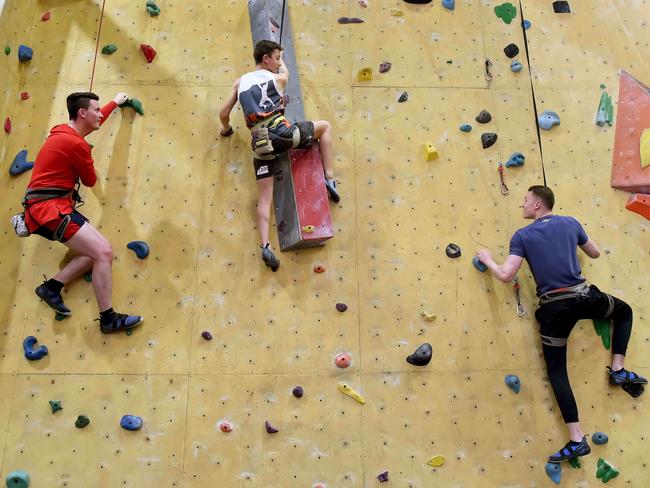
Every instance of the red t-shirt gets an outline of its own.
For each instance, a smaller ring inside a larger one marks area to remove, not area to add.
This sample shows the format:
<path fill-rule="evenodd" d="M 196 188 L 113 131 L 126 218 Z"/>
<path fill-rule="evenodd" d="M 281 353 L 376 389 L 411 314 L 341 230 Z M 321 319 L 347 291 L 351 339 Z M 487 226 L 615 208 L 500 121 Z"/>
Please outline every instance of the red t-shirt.
<path fill-rule="evenodd" d="M 53 127 L 48 138 L 37 155 L 28 188 L 57 188 L 74 189 L 78 177 L 83 185 L 93 187 L 97 179 L 90 146 L 78 132 L 66 124 L 62 124 Z M 70 196 L 36 203 L 30 204 L 26 213 L 26 223 L 31 233 L 35 231 L 38 227 L 52 220 L 58 220 L 61 214 L 70 214 L 73 209 L 73 202 Z M 102 116 L 100 126 L 107 119 L 110 114 L 118 105 L 112 101 L 101 108 Z"/>

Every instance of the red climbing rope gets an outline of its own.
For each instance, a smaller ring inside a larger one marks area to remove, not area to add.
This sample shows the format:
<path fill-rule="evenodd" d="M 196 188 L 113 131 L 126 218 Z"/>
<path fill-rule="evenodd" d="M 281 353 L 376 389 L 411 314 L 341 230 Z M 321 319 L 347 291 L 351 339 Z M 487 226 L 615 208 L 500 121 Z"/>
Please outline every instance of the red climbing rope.
<path fill-rule="evenodd" d="M 95 69 L 98 51 L 100 39 L 101 31 L 103 20 L 104 10 L 105 4 L 105 0 L 103 0 L 98 29 L 96 46 L 94 55 L 92 72 L 90 82 L 89 91 L 92 92 L 92 88 L 94 79 Z"/>

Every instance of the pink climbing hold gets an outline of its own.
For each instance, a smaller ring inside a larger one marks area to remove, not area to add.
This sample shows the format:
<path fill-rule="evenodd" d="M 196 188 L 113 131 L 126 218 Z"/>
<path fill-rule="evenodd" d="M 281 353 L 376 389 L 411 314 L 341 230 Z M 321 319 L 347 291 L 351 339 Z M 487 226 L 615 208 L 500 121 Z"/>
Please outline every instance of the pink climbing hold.
<path fill-rule="evenodd" d="M 346 353 L 338 353 L 335 359 L 335 363 L 337 367 L 342 368 L 342 369 L 347 368 L 351 365 L 351 360 L 352 362 L 350 355 Z"/>
<path fill-rule="evenodd" d="M 145 44 L 141 44 L 140 47 L 147 61 L 147 63 L 151 63 L 154 59 L 156 56 L 156 51 L 151 45 Z"/>
<path fill-rule="evenodd" d="M 24 91 L 22 92 L 21 92 L 20 96 L 22 100 L 26 100 L 30 98 L 30 96 L 28 92 Z"/>
<path fill-rule="evenodd" d="M 222 432 L 227 433 L 231 432 L 232 431 L 232 427 L 228 422 L 224 421 L 223 421 L 219 423 L 219 427 Z"/>
<path fill-rule="evenodd" d="M 49 21 L 51 17 L 51 12 L 49 11 L 47 11 L 42 15 L 41 20 L 44 22 Z"/>
<path fill-rule="evenodd" d="M 7 117 L 4 123 L 4 131 L 8 134 L 12 133 L 11 132 L 12 127 L 10 118 L 8 117 Z"/>

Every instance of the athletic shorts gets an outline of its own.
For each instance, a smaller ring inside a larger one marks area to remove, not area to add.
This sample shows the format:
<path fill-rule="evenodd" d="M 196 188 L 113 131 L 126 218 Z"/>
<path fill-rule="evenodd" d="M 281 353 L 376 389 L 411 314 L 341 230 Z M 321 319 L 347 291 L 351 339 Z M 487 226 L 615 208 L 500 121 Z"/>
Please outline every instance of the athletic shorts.
<path fill-rule="evenodd" d="M 275 176 L 281 172 L 281 165 L 279 155 L 293 148 L 292 137 L 296 126 L 300 132 L 300 142 L 294 149 L 308 149 L 313 145 L 314 139 L 314 125 L 312 121 L 303 121 L 292 124 L 285 120 L 274 128 L 268 130 L 272 139 L 275 156 L 269 159 L 260 160 L 262 159 L 253 158 L 254 167 L 257 180 Z"/>
<path fill-rule="evenodd" d="M 75 235 L 79 230 L 88 220 L 88 219 L 79 212 L 74 210 L 69 214 L 71 219 L 66 228 L 60 242 L 65 242 Z M 43 224 L 37 229 L 33 233 L 52 241 L 56 241 L 55 234 L 65 216 L 66 215 L 62 215 L 57 219 L 51 220 Z"/>

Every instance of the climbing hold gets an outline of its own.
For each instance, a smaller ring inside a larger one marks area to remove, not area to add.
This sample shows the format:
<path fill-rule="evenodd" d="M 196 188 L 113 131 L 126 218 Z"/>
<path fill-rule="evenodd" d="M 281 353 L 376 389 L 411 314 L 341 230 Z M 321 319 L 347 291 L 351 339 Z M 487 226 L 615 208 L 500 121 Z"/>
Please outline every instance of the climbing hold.
<path fill-rule="evenodd" d="M 552 463 L 548 462 L 545 467 L 545 471 L 548 477 L 556 484 L 560 484 L 561 480 L 561 465 L 558 463 Z"/>
<path fill-rule="evenodd" d="M 355 17 L 351 18 L 347 17 L 341 17 L 336 21 L 340 24 L 350 24 L 354 23 L 358 24 L 359 23 L 363 23 L 364 21 L 363 19 Z"/>
<path fill-rule="evenodd" d="M 30 96 L 28 92 L 24 91 L 22 92 L 21 92 L 20 96 L 22 100 L 26 100 L 29 99 Z"/>
<path fill-rule="evenodd" d="M 363 8 L 367 7 L 368 5 L 368 0 L 358 0 L 358 4 Z"/>
<path fill-rule="evenodd" d="M 432 357 L 432 346 L 428 343 L 424 343 L 417 348 L 414 353 L 407 356 L 406 361 L 410 364 L 417 366 L 426 366 L 430 361 Z"/>
<path fill-rule="evenodd" d="M 571 13 L 570 7 L 568 1 L 563 0 L 553 1 L 553 9 L 555 13 Z"/>
<path fill-rule="evenodd" d="M 6 479 L 6 484 L 8 488 L 28 488 L 30 483 L 30 477 L 26 472 L 19 470 L 9 473 Z"/>
<path fill-rule="evenodd" d="M 611 342 L 611 327 L 610 329 L 611 321 L 608 319 L 593 319 L 594 328 L 598 336 L 601 337 L 601 340 L 605 349 L 609 350 Z"/>
<path fill-rule="evenodd" d="M 399 97 L 398 99 L 398 103 L 403 103 L 407 101 L 408 99 L 408 94 L 405 90 Z"/>
<path fill-rule="evenodd" d="M 595 432 L 597 433 L 592 434 L 591 438 L 595 445 L 603 445 L 607 443 L 608 441 L 608 435 L 602 432 Z"/>
<path fill-rule="evenodd" d="M 42 15 L 41 20 L 44 22 L 49 21 L 51 17 L 51 12 L 49 11 L 47 11 Z"/>
<path fill-rule="evenodd" d="M 292 389 L 292 393 L 294 397 L 298 398 L 302 398 L 304 394 L 304 390 L 303 387 L 299 386 L 297 386 Z"/>
<path fill-rule="evenodd" d="M 303 232 L 308 233 L 312 233 L 315 229 L 316 228 L 312 225 L 307 225 L 302 227 Z"/>
<path fill-rule="evenodd" d="M 326 271 L 326 268 L 322 265 L 319 264 L 319 265 L 314 266 L 314 272 L 317 273 L 322 273 Z"/>
<path fill-rule="evenodd" d="M 433 0 L 404 0 L 405 3 L 414 4 L 427 4 L 431 2 Z"/>
<path fill-rule="evenodd" d="M 338 383 L 337 387 L 339 391 L 352 398 L 356 401 L 361 404 L 365 403 L 364 397 L 355 390 L 348 385 L 344 383 Z"/>
<path fill-rule="evenodd" d="M 204 340 L 209 341 L 210 341 L 213 339 L 212 335 L 209 331 L 205 330 L 201 333 L 201 336 Z"/>
<path fill-rule="evenodd" d="M 445 464 L 445 460 L 444 456 L 440 455 L 436 455 L 431 458 L 427 461 L 427 465 L 434 467 L 440 467 Z"/>
<path fill-rule="evenodd" d="M 505 47 L 503 51 L 508 58 L 512 58 L 518 55 L 519 53 L 519 49 L 517 45 L 513 43 L 511 43 Z"/>
<path fill-rule="evenodd" d="M 380 64 L 379 69 L 379 73 L 385 73 L 389 71 L 391 69 L 392 65 L 390 62 L 384 62 Z"/>
<path fill-rule="evenodd" d="M 63 408 L 60 401 L 58 400 L 50 400 L 49 403 L 53 414 L 54 413 L 63 409 Z"/>
<path fill-rule="evenodd" d="M 575 457 L 575 458 L 569 459 L 568 464 L 569 462 L 570 467 L 577 469 L 580 469 L 581 467 L 580 457 Z"/>
<path fill-rule="evenodd" d="M 130 98 L 132 99 L 127 99 L 127 101 L 122 104 L 121 107 L 130 107 L 134 109 L 139 115 L 143 116 L 144 114 L 143 106 L 141 101 L 135 98 Z"/>
<path fill-rule="evenodd" d="M 127 244 L 127 248 L 135 252 L 136 256 L 140 259 L 145 259 L 149 254 L 150 250 L 148 244 L 144 241 L 132 241 Z"/>
<path fill-rule="evenodd" d="M 462 124 L 459 128 L 460 131 L 467 133 L 471 131 L 472 130 L 472 126 L 469 124 Z"/>
<path fill-rule="evenodd" d="M 490 147 L 496 143 L 497 139 L 497 134 L 495 133 L 483 133 L 481 136 L 481 140 L 482 146 L 485 150 L 486 149 Z"/>
<path fill-rule="evenodd" d="M 461 256 L 461 250 L 459 246 L 453 243 L 451 243 L 446 246 L 446 250 L 445 251 L 447 256 L 451 258 L 457 258 Z"/>
<path fill-rule="evenodd" d="M 510 157 L 510 158 L 505 164 L 506 167 L 518 167 L 523 166 L 525 161 L 525 157 L 522 153 L 518 152 L 514 152 Z"/>
<path fill-rule="evenodd" d="M 348 368 L 351 364 L 351 360 L 352 362 L 350 355 L 346 353 L 338 353 L 335 358 L 335 362 L 336 366 L 343 369 Z"/>
<path fill-rule="evenodd" d="M 34 348 L 38 341 L 34 336 L 29 336 L 24 339 L 23 343 L 24 355 L 28 360 L 39 360 L 48 355 L 48 349 L 44 344 L 35 349 Z"/>
<path fill-rule="evenodd" d="M 55 315 L 55 320 L 59 321 L 59 322 L 64 320 L 69 317 L 69 316 L 59 313 L 58 311 Z"/>
<path fill-rule="evenodd" d="M 146 5 L 146 7 L 147 11 L 151 17 L 158 16 L 161 12 L 160 8 L 159 8 L 153 0 L 147 0 Z"/>
<path fill-rule="evenodd" d="M 425 159 L 428 161 L 430 161 L 438 158 L 438 154 L 437 150 L 433 144 L 429 143 L 425 143 L 422 145 L 422 149 L 424 153 Z"/>
<path fill-rule="evenodd" d="M 512 3 L 507 2 L 500 5 L 495 6 L 494 9 L 496 16 L 501 19 L 507 24 L 510 24 L 512 20 L 516 17 L 516 8 Z"/>
<path fill-rule="evenodd" d="M 551 111 L 544 111 L 538 118 L 539 127 L 545 130 L 549 130 L 556 125 L 560 125 L 560 118 L 555 112 Z"/>
<path fill-rule="evenodd" d="M 368 81 L 372 80 L 372 69 L 367 67 L 359 70 L 357 75 L 358 81 Z"/>
<path fill-rule="evenodd" d="M 121 427 L 127 430 L 134 431 L 138 430 L 142 427 L 143 423 L 143 419 L 141 417 L 133 415 L 125 415 L 121 418 L 120 425 Z"/>
<path fill-rule="evenodd" d="M 4 126 L 4 131 L 8 134 L 10 134 L 12 128 L 10 116 L 5 119 Z"/>
<path fill-rule="evenodd" d="M 346 311 L 348 307 L 347 306 L 346 304 L 342 303 L 337 303 L 336 306 L 336 310 L 342 313 Z"/>
<path fill-rule="evenodd" d="M 646 128 L 643 131 L 640 137 L 640 155 L 641 167 L 645 168 L 650 165 L 650 129 Z"/>
<path fill-rule="evenodd" d="M 11 52 L 11 47 L 8 45 L 7 44 L 4 48 L 4 54 L 8 56 Z"/>
<path fill-rule="evenodd" d="M 531 26 L 532 25 L 530 21 L 528 20 L 523 20 L 522 25 L 525 30 L 528 30 Z"/>
<path fill-rule="evenodd" d="M 75 427 L 79 429 L 82 429 L 89 425 L 90 421 L 89 417 L 85 415 L 79 415 L 75 422 Z"/>
<path fill-rule="evenodd" d="M 596 124 L 599 126 L 603 126 L 606 124 L 610 126 L 612 125 L 613 115 L 613 106 L 611 96 L 608 95 L 606 91 L 603 91 L 600 98 L 596 118 Z"/>
<path fill-rule="evenodd" d="M 603 483 L 606 483 L 619 475 L 619 471 L 611 465 L 605 460 L 599 457 L 597 464 L 597 468 L 596 477 L 602 480 Z"/>
<path fill-rule="evenodd" d="M 147 44 L 142 44 L 141 43 L 140 48 L 145 57 L 147 61 L 147 63 L 151 63 L 154 59 L 156 56 L 156 51 L 151 45 Z"/>
<path fill-rule="evenodd" d="M 484 272 L 488 269 L 486 265 L 477 257 L 479 256 L 474 256 L 472 260 L 472 262 L 475 268 L 481 272 Z"/>
<path fill-rule="evenodd" d="M 377 476 L 377 478 L 380 483 L 388 482 L 389 480 L 389 475 L 388 477 L 389 472 L 388 471 L 384 471 Z"/>
<path fill-rule="evenodd" d="M 521 62 L 517 61 L 513 61 L 510 66 L 511 70 L 512 71 L 516 73 L 521 71 L 523 68 L 523 66 Z"/>
<path fill-rule="evenodd" d="M 391 8 L 390 11 L 391 15 L 396 17 L 400 17 L 403 16 L 403 11 L 399 9 L 395 8 Z"/>
<path fill-rule="evenodd" d="M 644 386 L 641 384 L 626 384 L 621 386 L 622 389 L 627 393 L 634 398 L 636 398 L 643 394 L 644 390 Z"/>
<path fill-rule="evenodd" d="M 114 53 L 118 50 L 118 47 L 114 44 L 108 44 L 104 46 L 103 45 L 102 50 L 101 49 L 102 54 L 110 55 Z"/>
<path fill-rule="evenodd" d="M 429 312 L 422 311 L 420 314 L 423 319 L 428 322 L 433 322 L 437 318 L 436 314 L 432 313 L 427 313 Z"/>
<path fill-rule="evenodd" d="M 231 432 L 232 430 L 232 426 L 226 421 L 222 421 L 220 422 L 219 423 L 219 427 L 222 432 L 227 433 Z"/>
<path fill-rule="evenodd" d="M 270 434 L 274 434 L 279 432 L 279 430 L 272 426 L 270 422 L 269 421 L 265 421 L 265 428 L 266 432 Z"/>
<path fill-rule="evenodd" d="M 445 61 L 447 62 L 445 63 L 449 64 L 453 64 L 453 60 L 450 59 Z"/>
<path fill-rule="evenodd" d="M 443 7 L 449 10 L 452 10 L 452 12 L 455 8 L 455 0 L 441 0 L 441 3 Z"/>
<path fill-rule="evenodd" d="M 88 271 L 88 272 L 84 274 L 84 280 L 87 282 L 92 282 L 92 271 Z"/>
<path fill-rule="evenodd" d="M 492 119 L 491 114 L 486 110 L 482 110 L 475 118 L 475 120 L 479 123 L 484 124 L 489 123 Z"/>
<path fill-rule="evenodd" d="M 19 61 L 23 63 L 27 62 L 31 60 L 33 56 L 33 50 L 29 47 L 24 45 L 20 45 L 18 51 L 18 57 Z"/>
<path fill-rule="evenodd" d="M 505 382 L 506 386 L 516 393 L 518 394 L 520 391 L 521 385 L 519 377 L 515 375 L 510 374 L 505 376 Z"/>

